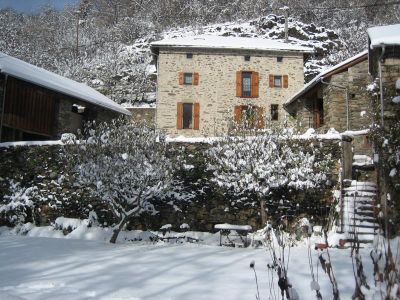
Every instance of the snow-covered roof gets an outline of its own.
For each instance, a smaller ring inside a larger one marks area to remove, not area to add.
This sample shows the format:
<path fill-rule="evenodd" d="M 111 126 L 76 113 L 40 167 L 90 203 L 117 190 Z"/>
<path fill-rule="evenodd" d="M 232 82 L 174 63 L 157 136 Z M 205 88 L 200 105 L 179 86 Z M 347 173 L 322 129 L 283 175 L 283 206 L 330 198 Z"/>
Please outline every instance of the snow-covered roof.
<path fill-rule="evenodd" d="M 244 49 L 249 50 L 272 51 L 292 51 L 309 53 L 314 52 L 312 48 L 305 47 L 294 44 L 291 44 L 268 39 L 261 38 L 233 37 L 209 35 L 200 35 L 196 36 L 184 37 L 166 39 L 152 43 L 150 47 L 155 48 L 163 47 L 186 48 L 201 48 L 224 49 Z"/>
<path fill-rule="evenodd" d="M 86 85 L 61 76 L 41 68 L 35 66 L 8 55 L 0 52 L 0 71 L 11 76 L 43 87 L 93 104 L 117 112 L 128 115 L 132 114 L 127 110 L 107 97 Z"/>
<path fill-rule="evenodd" d="M 379 26 L 366 29 L 370 40 L 370 45 L 371 49 L 375 48 L 376 47 L 380 47 L 382 44 L 387 45 L 400 45 L 400 24 L 393 24 L 395 25 Z"/>
<path fill-rule="evenodd" d="M 353 64 L 365 59 L 367 59 L 368 52 L 369 51 L 365 50 L 364 51 L 338 64 L 332 67 L 327 69 L 319 74 L 304 86 L 303 89 L 302 89 L 292 96 L 286 101 L 285 106 L 286 106 L 292 103 L 307 92 L 325 78 L 329 77 L 336 71 L 342 69 L 340 68 L 348 67 Z"/>

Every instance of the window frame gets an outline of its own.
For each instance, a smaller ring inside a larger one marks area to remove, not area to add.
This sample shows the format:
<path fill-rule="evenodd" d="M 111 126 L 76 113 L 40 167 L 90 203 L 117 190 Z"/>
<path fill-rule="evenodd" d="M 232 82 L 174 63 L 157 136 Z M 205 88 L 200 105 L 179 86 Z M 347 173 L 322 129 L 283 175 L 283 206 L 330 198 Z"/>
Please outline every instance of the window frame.
<path fill-rule="evenodd" d="M 271 104 L 270 107 L 270 117 L 271 121 L 279 121 L 279 105 L 277 104 Z"/>
<path fill-rule="evenodd" d="M 182 104 L 182 129 L 193 129 L 194 125 L 194 105 L 193 103 L 185 102 L 183 103 Z M 185 107 L 188 107 L 186 106 L 190 106 L 190 115 L 191 113 L 190 121 L 187 128 L 186 126 L 185 128 Z"/>
<path fill-rule="evenodd" d="M 273 75 L 274 79 L 273 83 L 273 87 L 282 88 L 283 86 L 283 76 L 281 75 Z M 278 80 L 279 78 L 280 85 L 278 85 L 276 84 L 276 80 Z"/>
<path fill-rule="evenodd" d="M 241 74 L 242 87 L 242 91 L 241 96 L 245 98 L 251 98 L 252 96 L 252 72 L 244 71 Z M 249 90 L 245 90 L 245 84 L 244 80 L 247 79 L 249 80 L 249 86 L 248 84 Z"/>
<path fill-rule="evenodd" d="M 265 128 L 264 113 L 264 107 L 255 105 L 249 104 L 245 105 L 241 105 L 235 106 L 235 115 L 236 113 L 236 109 L 238 109 L 239 114 L 235 117 L 235 121 L 246 129 L 260 129 Z"/>
<path fill-rule="evenodd" d="M 194 78 L 193 73 L 185 72 L 183 74 L 183 84 L 186 85 L 193 85 L 193 80 Z M 185 79 L 189 78 L 190 77 L 190 82 Z"/>

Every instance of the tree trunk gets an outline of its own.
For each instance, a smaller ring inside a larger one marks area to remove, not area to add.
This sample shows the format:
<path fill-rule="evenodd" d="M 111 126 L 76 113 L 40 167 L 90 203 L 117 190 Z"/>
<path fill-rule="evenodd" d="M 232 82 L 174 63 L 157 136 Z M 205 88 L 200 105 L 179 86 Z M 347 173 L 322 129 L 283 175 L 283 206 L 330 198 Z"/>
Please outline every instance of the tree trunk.
<path fill-rule="evenodd" d="M 113 234 L 110 240 L 110 243 L 114 243 L 115 245 L 118 236 L 120 232 L 124 226 L 128 221 L 128 217 L 124 217 L 121 221 L 117 228 L 116 228 L 113 230 Z"/>
<path fill-rule="evenodd" d="M 258 196 L 258 198 L 260 203 L 261 219 L 262 227 L 266 227 L 265 226 L 267 222 L 267 215 L 265 209 L 265 203 L 264 199 Z"/>

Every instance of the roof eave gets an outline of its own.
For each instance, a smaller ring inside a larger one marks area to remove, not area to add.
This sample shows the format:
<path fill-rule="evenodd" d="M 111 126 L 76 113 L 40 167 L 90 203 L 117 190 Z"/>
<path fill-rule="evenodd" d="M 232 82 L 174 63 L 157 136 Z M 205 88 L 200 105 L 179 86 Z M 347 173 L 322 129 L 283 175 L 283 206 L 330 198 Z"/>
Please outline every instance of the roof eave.
<path fill-rule="evenodd" d="M 171 48 L 192 49 L 208 49 L 229 50 L 245 50 L 269 52 L 277 51 L 288 52 L 304 53 L 308 53 L 310 54 L 315 52 L 310 48 L 309 50 L 305 49 L 280 49 L 276 48 L 266 49 L 255 48 L 233 47 L 222 47 L 224 46 L 216 47 L 218 46 L 212 47 L 193 45 L 184 45 L 162 44 L 155 44 L 157 45 L 152 44 L 150 47 L 152 53 L 158 53 L 159 49 L 162 48 Z M 154 52 L 153 49 L 157 51 L 158 52 Z"/>

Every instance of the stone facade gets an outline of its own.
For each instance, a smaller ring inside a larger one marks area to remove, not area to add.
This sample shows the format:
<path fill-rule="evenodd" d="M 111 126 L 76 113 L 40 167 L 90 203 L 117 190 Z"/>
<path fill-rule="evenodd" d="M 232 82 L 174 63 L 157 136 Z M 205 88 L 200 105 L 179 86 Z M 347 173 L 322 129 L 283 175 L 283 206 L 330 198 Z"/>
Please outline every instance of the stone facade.
<path fill-rule="evenodd" d="M 370 82 L 368 71 L 368 61 L 366 59 L 340 72 L 324 79 L 324 83 L 320 82 L 309 92 L 299 99 L 292 109 L 296 114 L 297 125 L 304 130 L 308 128 L 315 128 L 319 133 L 324 133 L 331 128 L 333 128 L 340 132 L 361 130 L 369 128 L 373 117 L 372 102 L 366 87 Z M 354 138 L 353 143 L 354 151 L 358 154 L 372 154 L 372 148 L 367 136 L 362 136 Z M 318 128 L 316 125 L 315 105 L 316 101 L 322 101 L 323 121 Z M 346 102 L 346 92 L 348 99 L 348 109 Z"/>
<path fill-rule="evenodd" d="M 263 108 L 263 118 L 266 127 L 273 125 L 276 121 L 270 121 L 271 110 L 271 104 L 278 104 L 278 123 L 286 119 L 287 114 L 283 108 L 283 104 L 288 97 L 304 86 L 303 53 L 294 52 L 246 51 L 208 49 L 186 49 L 160 48 L 158 59 L 158 83 L 156 119 L 157 127 L 164 130 L 170 135 L 175 136 L 179 135 L 190 136 L 214 136 L 226 133 L 234 118 L 235 106 L 249 105 Z M 237 71 L 259 72 L 259 97 L 255 98 L 236 97 L 236 75 Z M 189 129 L 177 129 L 177 102 L 190 103 L 199 103 L 199 130 Z M 198 73 L 199 79 L 198 85 L 179 85 L 179 72 Z M 271 75 L 288 75 L 288 88 L 269 87 L 269 77 Z M 187 52 L 193 53 L 193 58 L 187 58 Z M 245 56 L 250 56 L 249 62 L 245 60 Z M 282 61 L 278 62 L 278 57 L 282 57 Z"/>
<path fill-rule="evenodd" d="M 57 120 L 56 138 L 60 138 L 61 134 L 66 133 L 76 133 L 77 129 L 82 129 L 83 123 L 89 121 L 96 120 L 96 122 L 108 122 L 118 117 L 120 114 L 110 110 L 76 99 L 62 95 L 59 95 L 57 108 L 58 107 L 56 120 Z M 83 113 L 77 113 L 72 111 L 73 104 L 81 106 L 86 108 Z"/>
<path fill-rule="evenodd" d="M 156 110 L 155 108 L 143 107 L 134 107 L 130 108 L 126 108 L 131 112 L 131 120 L 137 123 L 143 123 L 147 125 L 147 126 L 154 127 L 155 125 L 155 118 Z"/>

